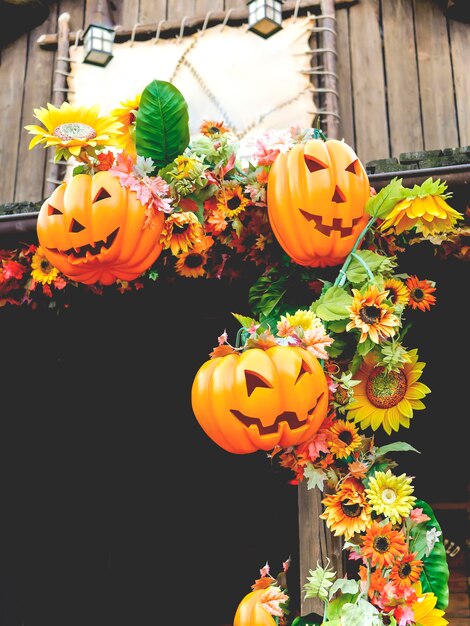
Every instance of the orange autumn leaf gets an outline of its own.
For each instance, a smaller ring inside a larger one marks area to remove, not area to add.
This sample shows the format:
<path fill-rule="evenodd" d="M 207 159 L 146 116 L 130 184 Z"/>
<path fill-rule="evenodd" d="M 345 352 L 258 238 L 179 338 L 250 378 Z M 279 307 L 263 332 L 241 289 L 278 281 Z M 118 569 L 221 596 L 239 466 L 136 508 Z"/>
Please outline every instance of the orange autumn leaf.
<path fill-rule="evenodd" d="M 232 354 L 236 354 L 237 352 L 230 346 L 225 344 L 215 347 L 213 350 L 209 355 L 211 359 L 213 358 L 227 356 L 225 355 Z"/>
<path fill-rule="evenodd" d="M 255 583 L 251 586 L 252 590 L 265 589 L 266 589 L 276 582 L 276 579 L 275 579 L 270 576 L 266 576 L 255 580 Z"/>

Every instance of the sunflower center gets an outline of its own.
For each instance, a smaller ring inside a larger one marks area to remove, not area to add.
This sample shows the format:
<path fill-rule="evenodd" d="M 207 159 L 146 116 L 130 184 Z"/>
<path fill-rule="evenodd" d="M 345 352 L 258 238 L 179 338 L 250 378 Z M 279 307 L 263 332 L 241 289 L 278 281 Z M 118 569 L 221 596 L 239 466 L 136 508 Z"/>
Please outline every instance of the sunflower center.
<path fill-rule="evenodd" d="M 408 577 L 411 573 L 412 569 L 409 563 L 404 563 L 406 564 L 401 565 L 398 572 L 399 576 L 399 577 L 403 579 Z"/>
<path fill-rule="evenodd" d="M 347 517 L 354 518 L 360 516 L 361 512 L 361 507 L 360 505 L 356 503 L 352 504 L 346 504 L 345 502 L 341 502 L 341 508 L 343 512 Z"/>
<path fill-rule="evenodd" d="M 376 306 L 366 306 L 361 309 L 359 315 L 362 321 L 370 325 L 374 324 L 378 322 L 380 318 L 380 308 Z"/>
<path fill-rule="evenodd" d="M 338 439 L 348 446 L 349 445 L 350 445 L 353 439 L 351 432 L 347 431 L 343 431 L 339 434 Z"/>
<path fill-rule="evenodd" d="M 389 488 L 387 488 L 382 491 L 381 495 L 382 501 L 386 504 L 390 505 L 394 503 L 397 497 L 397 496 L 394 490 Z"/>
<path fill-rule="evenodd" d="M 387 537 L 385 536 L 379 536 L 374 539 L 373 545 L 375 550 L 375 551 L 383 554 L 384 553 L 388 552 L 388 551 L 390 547 L 390 543 Z"/>
<path fill-rule="evenodd" d="M 86 124 L 77 122 L 72 122 L 68 123 L 62 124 L 54 128 L 53 135 L 64 141 L 75 140 L 87 141 L 96 137 L 96 131 L 90 126 Z"/>
<path fill-rule="evenodd" d="M 386 372 L 384 367 L 378 366 L 373 369 L 367 381 L 366 388 L 366 395 L 370 402 L 376 407 L 385 409 L 395 406 L 405 397 L 407 388 L 407 381 L 404 372 L 401 370 L 397 372 L 394 371 Z"/>
<path fill-rule="evenodd" d="M 230 210 L 235 210 L 240 206 L 241 202 L 240 198 L 238 196 L 234 196 L 227 201 L 227 205 Z"/>
<path fill-rule="evenodd" d="M 412 299 L 416 301 L 420 301 L 424 299 L 425 295 L 423 291 L 419 288 L 417 288 L 412 291 Z"/>
<path fill-rule="evenodd" d="M 51 268 L 50 264 L 47 259 L 42 259 L 40 265 L 41 270 L 45 273 L 49 272 Z"/>
<path fill-rule="evenodd" d="M 180 235 L 182 234 L 189 229 L 189 223 L 184 223 L 180 224 L 175 222 L 173 225 L 173 230 L 177 232 L 174 234 Z"/>
<path fill-rule="evenodd" d="M 185 265 L 190 268 L 195 268 L 200 267 L 203 263 L 204 259 L 203 255 L 202 255 L 198 253 L 191 253 L 186 257 L 185 261 Z"/>

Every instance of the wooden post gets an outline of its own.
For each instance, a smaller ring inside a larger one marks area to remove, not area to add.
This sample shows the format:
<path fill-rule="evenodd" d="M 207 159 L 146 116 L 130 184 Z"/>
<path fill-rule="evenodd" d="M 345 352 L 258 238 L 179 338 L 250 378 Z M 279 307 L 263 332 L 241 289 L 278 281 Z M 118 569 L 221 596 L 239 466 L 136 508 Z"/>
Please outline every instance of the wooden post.
<path fill-rule="evenodd" d="M 310 569 L 314 570 L 318 564 L 323 567 L 327 566 L 329 558 L 330 565 L 339 577 L 344 576 L 345 566 L 344 554 L 342 550 L 342 541 L 340 537 L 335 537 L 327 527 L 325 522 L 318 517 L 323 511 L 321 501 L 323 494 L 316 488 L 308 491 L 306 481 L 299 482 L 298 491 L 300 575 L 300 583 L 301 615 L 306 615 L 313 612 L 323 615 L 324 609 L 324 603 L 317 598 L 304 600 L 303 586 L 307 581 Z"/>
<path fill-rule="evenodd" d="M 324 114 L 325 128 L 325 133 L 328 139 L 338 139 L 340 122 L 339 113 L 339 105 L 337 73 L 337 58 L 335 52 L 324 52 L 323 55 L 325 75 L 324 82 L 325 96 L 324 100 L 326 113 Z M 322 33 L 322 47 L 328 50 L 337 51 L 336 38 L 335 0 L 321 0 L 321 15 L 324 16 L 321 20 L 320 27 L 324 29 Z"/>
<path fill-rule="evenodd" d="M 66 99 L 67 89 L 67 76 L 69 72 L 69 23 L 70 17 L 69 13 L 62 13 L 58 19 L 58 44 L 55 73 L 55 79 L 53 85 L 52 104 L 58 108 Z M 51 154 L 47 162 L 46 174 L 45 197 L 50 196 L 60 182 L 59 178 L 60 174 L 60 164 L 54 162 Z M 50 147 L 47 151 L 51 151 Z"/>

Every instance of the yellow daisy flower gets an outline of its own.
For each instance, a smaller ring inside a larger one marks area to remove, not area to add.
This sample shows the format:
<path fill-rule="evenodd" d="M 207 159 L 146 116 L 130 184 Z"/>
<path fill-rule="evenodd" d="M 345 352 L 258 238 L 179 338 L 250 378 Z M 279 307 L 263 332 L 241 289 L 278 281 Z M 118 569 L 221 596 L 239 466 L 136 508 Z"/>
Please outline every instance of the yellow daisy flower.
<path fill-rule="evenodd" d="M 189 211 L 185 212 L 173 213 L 166 217 L 160 240 L 165 250 L 169 248 L 174 256 L 178 256 L 182 252 L 186 253 L 193 245 L 202 240 L 204 235 L 202 227 L 195 213 Z"/>
<path fill-rule="evenodd" d="M 393 309 L 383 302 L 387 298 L 388 292 L 384 291 L 379 292 L 377 286 L 371 285 L 363 295 L 359 290 L 352 289 L 353 297 L 353 301 L 351 306 L 346 308 L 350 311 L 350 321 L 346 327 L 346 332 L 357 328 L 361 333 L 359 343 L 363 343 L 369 337 L 373 342 L 378 344 L 382 340 L 395 334 L 400 322 L 397 316 L 393 314 Z"/>
<path fill-rule="evenodd" d="M 439 182 L 428 179 L 425 183 L 413 190 L 411 195 L 398 202 L 383 221 L 379 228 L 383 232 L 392 228 L 397 235 L 416 227 L 416 233 L 422 233 L 425 237 L 439 233 L 451 231 L 458 220 L 463 219 L 463 215 L 449 206 L 445 198 L 449 195 L 444 193 L 446 185 Z"/>
<path fill-rule="evenodd" d="M 435 608 L 437 602 L 437 598 L 434 593 L 430 592 L 422 594 L 422 586 L 419 581 L 413 584 L 413 585 L 418 597 L 416 601 L 411 607 L 414 615 L 414 621 L 421 626 L 446 626 L 449 622 L 444 618 L 445 612 L 442 610 Z"/>
<path fill-rule="evenodd" d="M 217 208 L 223 212 L 225 216 L 230 219 L 242 212 L 245 208 L 249 201 L 248 198 L 243 195 L 243 190 L 241 186 L 238 185 L 234 187 L 224 187 L 217 193 Z"/>
<path fill-rule="evenodd" d="M 322 501 L 325 507 L 324 512 L 320 514 L 320 518 L 325 520 L 328 527 L 336 536 L 343 535 L 347 541 L 356 533 L 360 533 L 364 531 L 370 523 L 370 507 L 365 496 L 364 487 L 361 482 L 352 478 L 348 478 L 342 483 L 338 491 L 333 494 L 326 496 Z"/>
<path fill-rule="evenodd" d="M 347 412 L 347 418 L 359 423 L 363 430 L 370 426 L 375 432 L 381 425 L 387 434 L 391 434 L 392 430 L 398 431 L 400 426 L 408 428 L 414 411 L 424 409 L 426 405 L 420 400 L 431 391 L 426 385 L 418 381 L 421 376 L 425 363 L 418 361 L 417 349 L 407 351 L 409 362 L 404 362 L 401 368 L 397 371 L 388 371 L 382 366 L 377 366 L 378 355 L 375 351 L 370 352 L 365 356 L 359 369 L 354 376 L 359 382 L 354 388 L 354 399 L 346 408 Z"/>
<path fill-rule="evenodd" d="M 125 100 L 120 102 L 120 107 L 113 109 L 110 113 L 110 115 L 118 120 L 122 125 L 122 135 L 119 136 L 117 140 L 117 146 L 128 153 L 133 158 L 137 157 L 134 141 L 135 125 L 136 113 L 140 105 L 141 94 L 139 94 L 132 99 Z"/>
<path fill-rule="evenodd" d="M 39 246 L 32 258 L 31 263 L 32 270 L 31 274 L 33 279 L 37 282 L 43 284 L 51 284 L 59 277 L 59 270 L 51 264 L 44 254 L 43 249 Z"/>
<path fill-rule="evenodd" d="M 414 489 L 411 483 L 412 479 L 404 474 L 397 476 L 393 475 L 390 469 L 385 472 L 378 471 L 370 478 L 369 487 L 365 489 L 367 500 L 375 513 L 389 518 L 392 524 L 400 523 L 402 519 L 408 517 L 416 501 L 416 497 L 412 496 Z"/>
<path fill-rule="evenodd" d="M 304 331 L 313 330 L 317 328 L 324 328 L 321 319 L 316 314 L 309 310 L 298 309 L 294 314 L 281 315 L 279 324 L 283 324 L 285 321 L 290 328 L 301 327 Z"/>
<path fill-rule="evenodd" d="M 28 125 L 24 127 L 31 134 L 35 135 L 28 146 L 30 150 L 38 144 L 45 143 L 44 147 L 66 148 L 74 156 L 78 156 L 83 148 L 102 146 L 115 146 L 122 124 L 112 116 L 99 117 L 99 105 L 88 107 L 71 106 L 68 102 L 63 102 L 59 109 L 48 102 L 47 108 L 34 109 L 34 115 L 46 128 L 35 125 Z"/>

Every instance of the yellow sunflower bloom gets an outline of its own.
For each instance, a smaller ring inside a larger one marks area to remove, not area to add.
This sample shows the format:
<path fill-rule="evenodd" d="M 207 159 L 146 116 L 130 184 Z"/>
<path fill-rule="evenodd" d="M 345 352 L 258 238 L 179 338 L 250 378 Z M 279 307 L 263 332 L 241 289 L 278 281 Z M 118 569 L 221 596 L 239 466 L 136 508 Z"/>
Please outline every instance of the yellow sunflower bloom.
<path fill-rule="evenodd" d="M 173 213 L 167 216 L 163 228 L 160 241 L 163 245 L 164 249 L 170 248 L 171 252 L 174 256 L 178 256 L 182 252 L 186 253 L 193 246 L 202 240 L 204 236 L 203 229 L 195 213 L 188 211 L 187 212 Z"/>
<path fill-rule="evenodd" d="M 325 507 L 324 512 L 320 514 L 320 518 L 325 520 L 328 527 L 336 536 L 343 535 L 347 541 L 356 533 L 360 533 L 364 531 L 370 523 L 370 515 L 371 511 L 370 506 L 367 501 L 362 483 L 353 478 L 349 478 L 344 481 L 338 491 L 333 494 L 326 496 L 322 501 Z"/>
<path fill-rule="evenodd" d="M 362 445 L 362 438 L 352 423 L 337 419 L 326 433 L 326 438 L 330 451 L 336 458 L 341 459 L 349 457 L 354 451 Z"/>
<path fill-rule="evenodd" d="M 384 291 L 379 292 L 377 286 L 371 285 L 363 295 L 358 289 L 352 289 L 353 297 L 353 301 L 351 306 L 346 308 L 350 311 L 350 317 L 351 321 L 346 325 L 346 332 L 357 328 L 361 333 L 359 343 L 363 343 L 368 337 L 375 343 L 379 343 L 387 337 L 391 337 L 395 334 L 400 322 L 397 316 L 393 314 L 393 309 L 383 302 L 387 298 L 388 292 Z"/>
<path fill-rule="evenodd" d="M 425 362 L 418 362 L 418 351 L 414 349 L 408 351 L 409 362 L 404 362 L 401 368 L 397 371 L 388 371 L 382 366 L 377 366 L 378 354 L 372 351 L 365 356 L 359 369 L 354 376 L 359 382 L 354 388 L 354 400 L 346 407 L 347 413 L 347 418 L 359 423 L 362 429 L 371 427 L 375 432 L 381 425 L 387 434 L 391 434 L 392 430 L 398 431 L 400 426 L 408 428 L 414 411 L 424 409 L 426 405 L 420 400 L 431 391 L 426 385 L 418 381 L 422 374 Z"/>
<path fill-rule="evenodd" d="M 414 621 L 421 626 L 446 626 L 449 622 L 444 618 L 445 612 L 442 610 L 435 608 L 437 602 L 437 598 L 434 593 L 430 592 L 422 594 L 422 586 L 419 581 L 412 585 L 418 596 L 416 602 L 411 606 L 414 616 Z"/>
<path fill-rule="evenodd" d="M 411 495 L 415 489 L 411 484 L 412 479 L 404 474 L 396 477 L 389 468 L 386 472 L 377 471 L 370 479 L 369 483 L 369 487 L 365 489 L 367 500 L 369 504 L 377 515 L 383 515 L 389 518 L 392 524 L 400 523 L 403 518 L 407 518 L 413 508 L 416 501 L 416 497 Z"/>
<path fill-rule="evenodd" d="M 39 246 L 32 258 L 31 263 L 32 272 L 31 273 L 33 280 L 42 284 L 51 284 L 59 277 L 59 270 L 51 264 L 44 254 L 43 249 Z"/>
<path fill-rule="evenodd" d="M 392 229 L 397 235 L 416 227 L 416 233 L 422 233 L 425 237 L 444 232 L 451 232 L 458 219 L 463 219 L 463 215 L 449 206 L 445 199 L 445 185 L 439 185 L 439 181 L 431 182 L 429 178 L 421 187 L 414 189 L 412 195 L 398 202 L 383 221 L 379 228 L 382 232 Z M 430 192 L 425 194 L 426 189 Z"/>
<path fill-rule="evenodd" d="M 128 153 L 133 158 L 137 157 L 134 141 L 135 123 L 136 113 L 140 105 L 141 94 L 139 94 L 132 99 L 125 100 L 120 102 L 120 106 L 114 109 L 109 114 L 122 124 L 122 134 L 117 139 L 117 146 Z"/>
<path fill-rule="evenodd" d="M 244 196 L 242 186 L 236 185 L 238 186 L 222 188 L 217 195 L 217 208 L 223 212 L 225 216 L 231 219 L 243 211 L 249 202 L 248 198 Z"/>
<path fill-rule="evenodd" d="M 388 291 L 387 299 L 391 301 L 394 307 L 401 306 L 406 306 L 409 301 L 409 290 L 405 284 L 401 280 L 394 278 L 389 278 L 384 281 L 384 290 Z"/>
<path fill-rule="evenodd" d="M 99 104 L 91 107 L 83 107 L 72 106 L 66 101 L 58 108 L 49 103 L 46 108 L 34 109 L 34 115 L 46 128 L 35 125 L 28 125 L 24 127 L 31 134 L 35 135 L 28 146 L 30 150 L 38 144 L 43 143 L 45 148 L 50 147 L 66 149 L 76 158 L 83 148 L 94 147 L 116 146 L 117 138 L 121 133 L 121 123 L 111 116 L 101 117 L 99 113 Z"/>

